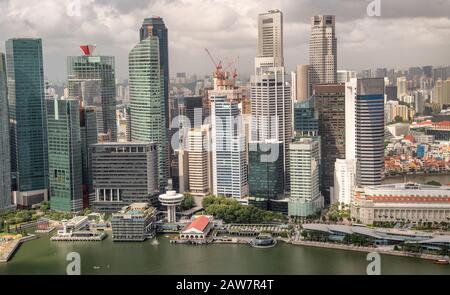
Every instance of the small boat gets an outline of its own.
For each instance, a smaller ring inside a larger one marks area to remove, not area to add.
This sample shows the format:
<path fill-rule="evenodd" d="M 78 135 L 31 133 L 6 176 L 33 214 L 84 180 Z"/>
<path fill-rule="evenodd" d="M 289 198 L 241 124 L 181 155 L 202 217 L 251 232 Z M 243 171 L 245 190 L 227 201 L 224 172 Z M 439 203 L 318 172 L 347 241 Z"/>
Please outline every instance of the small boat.
<path fill-rule="evenodd" d="M 449 265 L 450 263 L 448 259 L 439 259 L 434 261 L 435 264 L 444 265 Z"/>
<path fill-rule="evenodd" d="M 93 269 L 97 270 L 101 268 L 99 266 L 95 266 L 94 265 Z"/>

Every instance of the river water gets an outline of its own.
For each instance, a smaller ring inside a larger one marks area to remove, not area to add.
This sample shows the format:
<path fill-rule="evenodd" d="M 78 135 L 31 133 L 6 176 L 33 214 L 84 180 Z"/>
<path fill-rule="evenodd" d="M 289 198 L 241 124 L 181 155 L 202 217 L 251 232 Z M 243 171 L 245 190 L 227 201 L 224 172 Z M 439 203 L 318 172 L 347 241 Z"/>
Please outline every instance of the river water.
<path fill-rule="evenodd" d="M 9 274 L 65 274 L 67 265 L 66 255 L 71 252 L 78 252 L 81 257 L 81 274 L 179 274 L 183 275 L 214 274 L 253 274 L 257 275 L 284 274 L 365 274 L 368 263 L 365 253 L 290 245 L 280 241 L 276 247 L 268 249 L 256 249 L 246 245 L 205 245 L 201 246 L 174 244 L 170 244 L 168 236 L 158 236 L 158 246 L 151 241 L 131 243 L 114 242 L 109 238 L 101 242 L 51 242 L 48 235 L 44 234 L 40 238 L 23 244 L 9 262 L 0 264 L 0 275 Z M 410 258 L 381 255 L 381 274 L 445 274 L 450 275 L 450 266 L 437 265 L 425 260 Z"/>

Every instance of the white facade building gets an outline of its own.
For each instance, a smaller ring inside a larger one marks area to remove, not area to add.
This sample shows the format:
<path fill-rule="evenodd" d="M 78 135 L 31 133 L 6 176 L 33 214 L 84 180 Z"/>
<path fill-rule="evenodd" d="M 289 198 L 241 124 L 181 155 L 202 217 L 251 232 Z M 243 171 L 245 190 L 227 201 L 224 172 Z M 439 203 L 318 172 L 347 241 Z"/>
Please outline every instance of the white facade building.
<path fill-rule="evenodd" d="M 343 203 L 349 206 L 353 197 L 355 188 L 356 166 L 356 160 L 337 159 L 335 163 L 335 173 L 334 180 L 333 197 L 330 203 Z"/>

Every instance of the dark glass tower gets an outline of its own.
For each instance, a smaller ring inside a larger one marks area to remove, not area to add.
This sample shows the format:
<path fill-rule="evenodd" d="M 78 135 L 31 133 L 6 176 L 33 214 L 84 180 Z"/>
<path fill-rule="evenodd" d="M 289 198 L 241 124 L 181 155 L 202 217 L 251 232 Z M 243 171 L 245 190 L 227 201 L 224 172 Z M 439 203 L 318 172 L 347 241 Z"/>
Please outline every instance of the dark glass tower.
<path fill-rule="evenodd" d="M 168 135 L 169 125 L 171 119 L 169 115 L 169 64 L 168 41 L 168 31 L 163 19 L 160 17 L 145 18 L 140 30 L 140 41 L 144 40 L 150 36 L 154 36 L 158 37 L 159 41 L 159 49 L 160 71 L 161 76 L 163 81 L 162 86 L 162 91 L 164 99 L 165 123 L 164 121 L 166 127 L 165 131 L 166 133 L 165 137 L 167 140 L 167 146 L 169 146 L 170 139 Z M 169 163 L 170 161 L 170 152 L 169 154 Z"/>
<path fill-rule="evenodd" d="M 47 143 L 44 80 L 44 75 L 41 39 L 10 39 L 6 41 L 6 55 L 8 82 L 8 96 L 10 116 L 11 144 L 11 162 L 16 200 L 20 205 L 31 205 L 44 199 L 47 195 L 48 175 Z"/>

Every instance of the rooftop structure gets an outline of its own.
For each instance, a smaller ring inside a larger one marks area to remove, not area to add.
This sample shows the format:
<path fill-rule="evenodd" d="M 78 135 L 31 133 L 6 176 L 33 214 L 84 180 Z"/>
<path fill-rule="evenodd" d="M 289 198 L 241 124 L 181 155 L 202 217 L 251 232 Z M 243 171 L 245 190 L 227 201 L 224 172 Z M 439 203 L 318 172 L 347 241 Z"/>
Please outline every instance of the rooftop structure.
<path fill-rule="evenodd" d="M 184 198 L 183 194 L 177 193 L 176 192 L 171 190 L 172 191 L 167 191 L 166 194 L 161 194 L 158 198 L 162 205 L 167 207 L 167 221 L 170 223 L 176 222 L 176 206 L 179 206 Z"/>
<path fill-rule="evenodd" d="M 113 234 L 113 241 L 142 241 L 154 235 L 153 225 L 156 217 L 156 209 L 152 207 L 147 203 L 134 203 L 127 206 L 123 207 L 121 211 L 113 214 L 111 222 Z"/>

